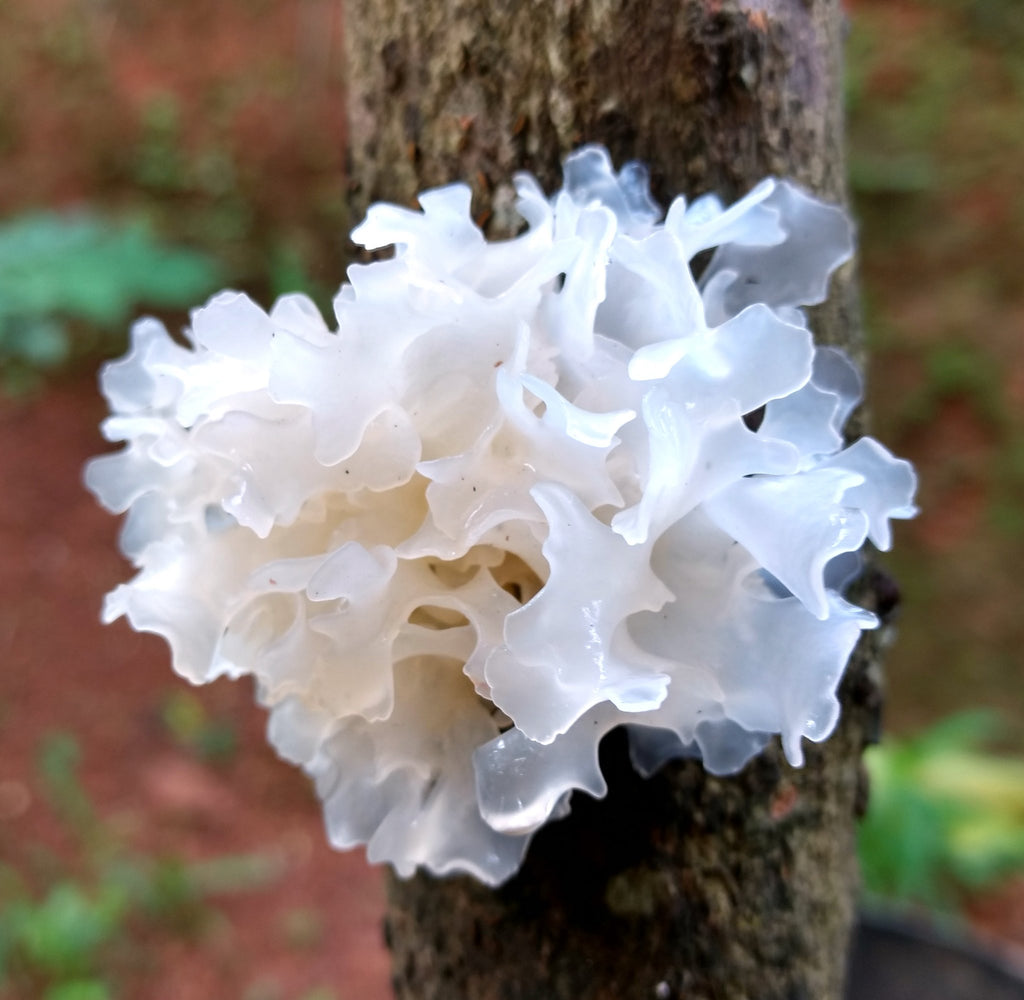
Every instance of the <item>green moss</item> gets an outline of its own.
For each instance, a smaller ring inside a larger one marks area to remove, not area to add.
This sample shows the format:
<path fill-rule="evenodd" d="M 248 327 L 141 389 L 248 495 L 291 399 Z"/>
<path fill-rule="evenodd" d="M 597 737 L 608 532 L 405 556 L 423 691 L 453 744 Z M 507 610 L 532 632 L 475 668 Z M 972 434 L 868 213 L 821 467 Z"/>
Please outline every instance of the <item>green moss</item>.
<path fill-rule="evenodd" d="M 605 902 L 610 912 L 621 918 L 643 920 L 655 918 L 658 913 L 671 907 L 678 894 L 668 871 L 641 867 L 620 872 L 609 879 L 605 888 Z"/>

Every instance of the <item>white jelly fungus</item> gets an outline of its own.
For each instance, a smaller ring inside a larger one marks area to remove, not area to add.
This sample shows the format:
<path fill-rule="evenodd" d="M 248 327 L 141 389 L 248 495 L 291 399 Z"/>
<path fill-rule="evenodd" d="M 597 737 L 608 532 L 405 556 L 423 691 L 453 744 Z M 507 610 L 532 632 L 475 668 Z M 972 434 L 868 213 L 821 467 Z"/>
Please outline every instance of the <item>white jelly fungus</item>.
<path fill-rule="evenodd" d="M 104 435 L 126 447 L 89 463 L 86 483 L 109 510 L 127 513 L 120 544 L 139 572 L 107 597 L 103 615 L 166 637 L 176 670 L 193 683 L 252 674 L 276 750 L 314 777 L 331 839 L 339 848 L 358 844 L 399 871 L 466 872 L 495 885 L 517 870 L 532 832 L 567 811 L 572 790 L 604 794 L 596 747 L 610 728 L 628 723 L 635 764 L 645 774 L 673 755 L 699 755 L 712 773 L 735 772 L 779 733 L 788 759 L 802 763 L 801 739 L 823 740 L 837 723 L 837 683 L 860 632 L 876 620 L 841 597 L 854 555 L 868 538 L 881 549 L 890 545 L 889 519 L 912 516 L 913 471 L 870 438 L 844 448 L 842 425 L 860 397 L 860 377 L 840 350 L 815 347 L 801 307 L 824 300 L 829 276 L 852 252 L 847 216 L 784 181 L 766 180 L 728 209 L 713 197 L 673 202 L 663 222 L 636 164 L 615 174 L 605 150 L 589 146 L 568 157 L 565 188 L 549 200 L 527 174 L 515 178 L 525 232 L 508 242 L 488 243 L 470 218 L 470 190 L 459 184 L 421 194 L 421 212 L 375 204 L 352 237 L 371 251 L 394 245 L 393 258 L 352 268 L 334 303 L 339 330 L 331 330 L 304 296 L 285 296 L 266 314 L 244 295 L 223 292 L 195 313 L 183 347 L 152 319 L 136 324 L 128 354 L 102 371 L 102 386 L 112 410 Z M 709 264 L 696 276 L 690 262 L 713 249 Z"/>

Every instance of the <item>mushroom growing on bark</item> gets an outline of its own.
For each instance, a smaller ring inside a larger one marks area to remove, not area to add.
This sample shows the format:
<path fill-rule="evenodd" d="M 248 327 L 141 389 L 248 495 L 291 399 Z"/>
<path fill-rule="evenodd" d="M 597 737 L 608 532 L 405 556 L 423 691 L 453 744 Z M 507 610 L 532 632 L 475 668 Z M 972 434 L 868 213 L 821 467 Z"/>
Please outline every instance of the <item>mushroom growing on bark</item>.
<path fill-rule="evenodd" d="M 370 860 L 390 862 L 400 874 L 464 871 L 493 886 L 514 874 L 536 829 L 567 812 L 574 789 L 604 795 L 597 744 L 614 727 L 627 724 L 634 766 L 647 774 L 675 756 L 697 756 L 716 775 L 737 771 L 778 733 L 790 763 L 802 764 L 802 739 L 824 740 L 838 721 L 837 685 L 858 636 L 876 618 L 843 598 L 865 541 L 888 548 L 891 519 L 913 516 L 914 471 L 869 437 L 845 448 L 842 427 L 861 396 L 860 376 L 841 350 L 815 346 L 802 308 L 824 300 L 830 274 L 853 252 L 849 219 L 788 182 L 768 178 L 728 209 L 713 197 L 674 200 L 663 220 L 638 164 L 615 172 L 605 150 L 590 145 L 566 160 L 564 188 L 549 200 L 528 174 L 515 179 L 525 230 L 514 239 L 489 244 L 472 220 L 468 187 L 455 185 L 422 193 L 419 212 L 375 204 L 352 237 L 370 251 L 394 246 L 392 258 L 352 267 L 334 303 L 339 329 L 331 330 L 304 296 L 285 296 L 267 314 L 243 295 L 223 292 L 194 314 L 184 347 L 153 319 L 136 324 L 127 356 L 104 369 L 101 384 L 112 408 L 103 433 L 126 447 L 89 463 L 85 481 L 105 507 L 127 515 L 120 543 L 139 573 L 108 596 L 103 615 L 166 637 L 176 671 L 194 683 L 252 674 L 276 750 L 314 777 L 334 845 L 367 844 Z"/>

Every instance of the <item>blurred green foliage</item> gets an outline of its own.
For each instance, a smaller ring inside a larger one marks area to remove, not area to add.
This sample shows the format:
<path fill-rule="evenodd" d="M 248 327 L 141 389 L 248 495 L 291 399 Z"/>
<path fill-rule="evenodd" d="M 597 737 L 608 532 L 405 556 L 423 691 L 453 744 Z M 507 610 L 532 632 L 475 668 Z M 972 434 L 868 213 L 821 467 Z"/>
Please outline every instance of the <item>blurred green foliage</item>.
<path fill-rule="evenodd" d="M 79 839 L 91 845 L 99 824 L 92 805 L 78 778 L 78 767 L 80 759 L 80 750 L 76 739 L 68 733 L 54 732 L 43 740 L 37 753 L 36 765 L 42 784 L 44 794 L 60 820 L 68 829 L 73 830 Z"/>
<path fill-rule="evenodd" d="M 847 83 L 850 180 L 859 224 L 860 262 L 871 353 L 868 386 L 873 434 L 919 469 L 921 517 L 898 528 L 895 548 L 884 559 L 905 595 L 897 642 L 887 657 L 890 721 L 897 733 L 914 731 L 967 702 L 1001 709 L 1015 722 L 1005 741 L 1024 754 L 1024 687 L 1018 682 L 1024 620 L 1019 611 L 1019 567 L 1024 558 L 1024 337 L 1024 287 L 1019 274 L 1024 252 L 1024 191 L 1019 176 L 1024 157 L 1024 18 L 1020 0 L 858 0 L 848 6 Z"/>
<path fill-rule="evenodd" d="M 937 342 L 931 345 L 923 361 L 923 377 L 919 386 L 903 400 L 898 410 L 899 418 L 909 424 L 926 424 L 935 419 L 944 404 L 958 399 L 966 402 L 976 415 L 995 429 L 999 428 L 1006 416 L 1006 405 L 1001 393 L 992 391 L 999 383 L 998 361 L 986 347 L 966 340 Z"/>
<path fill-rule="evenodd" d="M 165 245 L 140 221 L 121 222 L 90 212 L 67 214 L 44 212 L 25 215 L 0 225 L 0 366 L 6 388 L 16 388 L 37 373 L 58 367 L 74 353 L 74 329 L 83 326 L 123 338 L 122 326 L 139 306 L 162 308 L 190 306 L 214 289 L 220 280 L 220 271 L 209 255 Z"/>
<path fill-rule="evenodd" d="M 186 186 L 187 167 L 183 153 L 181 131 L 181 112 L 179 102 L 173 93 L 159 91 L 144 104 L 141 115 L 141 131 L 136 150 L 134 168 L 135 179 L 141 186 L 163 193 L 183 190 Z"/>
<path fill-rule="evenodd" d="M 186 690 L 176 690 L 160 705 L 160 715 L 163 725 L 178 745 L 190 751 L 202 760 L 215 762 L 224 761 L 232 756 L 237 746 L 237 736 L 233 727 L 225 721 L 211 717 L 201 700 L 194 694 Z"/>
<path fill-rule="evenodd" d="M 133 851 L 101 820 L 78 778 L 79 749 L 70 735 L 55 732 L 41 742 L 36 765 L 44 794 L 76 845 L 75 857 L 71 861 L 37 850 L 28 869 L 0 862 L 0 995 L 10 988 L 19 996 L 37 996 L 45 1000 L 115 1000 L 120 997 L 119 984 L 125 971 L 139 964 L 144 954 L 143 943 L 156 932 L 195 940 L 216 916 L 209 899 L 215 895 L 259 888 L 282 876 L 280 860 L 266 855 L 228 855 L 190 864 L 172 856 L 153 856 Z"/>
<path fill-rule="evenodd" d="M 871 797 L 868 811 L 859 831 L 859 854 L 865 887 L 870 896 L 899 903 L 920 904 L 938 910 L 955 910 L 966 891 L 987 887 L 1012 872 L 1024 872 L 1024 759 L 997 756 L 982 749 L 1001 733 L 996 717 L 987 712 L 967 712 L 950 717 L 910 740 L 890 740 L 867 751 L 866 760 L 871 778 Z"/>
<path fill-rule="evenodd" d="M 275 978 L 264 978 L 249 984 L 240 1000 L 286 1000 L 290 995 Z M 296 1000 L 340 1000 L 339 994 L 329 986 L 317 986 L 307 992 L 302 993 Z"/>

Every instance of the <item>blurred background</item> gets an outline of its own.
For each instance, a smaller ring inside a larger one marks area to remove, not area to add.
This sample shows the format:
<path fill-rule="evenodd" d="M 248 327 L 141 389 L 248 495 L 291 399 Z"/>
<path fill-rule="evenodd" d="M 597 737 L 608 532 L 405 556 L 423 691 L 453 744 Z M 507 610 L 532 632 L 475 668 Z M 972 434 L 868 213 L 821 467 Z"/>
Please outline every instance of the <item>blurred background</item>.
<path fill-rule="evenodd" d="M 146 310 L 181 328 L 191 307 L 224 285 L 244 289 L 266 305 L 282 291 L 307 290 L 325 309 L 344 272 L 346 231 L 340 5 L 334 0 L 227 0 L 218 4 L 140 0 L 0 0 L 0 999 L 80 1000 L 241 997 L 245 1000 L 373 1000 L 386 995 L 380 878 L 356 853 L 337 856 L 324 847 L 318 808 L 304 779 L 269 753 L 247 683 L 191 689 L 173 676 L 161 641 L 97 623 L 100 596 L 128 574 L 115 551 L 117 526 L 78 485 L 81 462 L 104 448 L 96 428 L 105 411 L 94 384 L 99 361 L 122 352 L 131 317 Z M 1017 573 L 1024 562 L 1024 192 L 1024 18 L 1017 0 L 851 0 L 848 5 L 849 168 L 860 232 L 864 303 L 872 357 L 869 396 L 875 435 L 919 468 L 922 515 L 897 529 L 895 551 L 884 560 L 904 594 L 897 641 L 888 656 L 885 744 L 870 756 L 876 794 L 861 840 L 868 898 L 924 910 L 1024 950 L 1024 624 Z"/>

